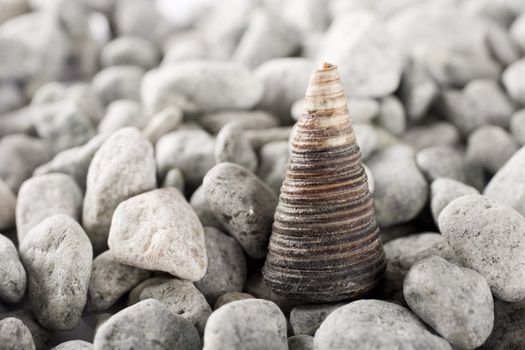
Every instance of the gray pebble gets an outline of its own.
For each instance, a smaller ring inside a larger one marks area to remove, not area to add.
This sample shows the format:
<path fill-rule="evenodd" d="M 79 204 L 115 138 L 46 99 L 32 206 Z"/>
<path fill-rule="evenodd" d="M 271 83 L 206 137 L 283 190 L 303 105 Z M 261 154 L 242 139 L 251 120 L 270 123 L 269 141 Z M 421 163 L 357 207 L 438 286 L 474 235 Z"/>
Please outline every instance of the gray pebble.
<path fill-rule="evenodd" d="M 138 297 L 139 301 L 147 299 L 154 299 L 160 301 L 172 314 L 184 317 L 193 323 L 200 334 L 202 335 L 208 318 L 212 311 L 204 296 L 195 286 L 192 282 L 166 277 L 157 277 L 149 280 L 140 293 Z"/>
<path fill-rule="evenodd" d="M 30 331 L 27 327 L 21 320 L 12 317 L 8 317 L 0 321 L 0 342 L 2 350 L 35 350 L 35 345 L 31 335 Z"/>
<path fill-rule="evenodd" d="M 279 126 L 279 120 L 276 116 L 265 111 L 258 110 L 254 111 L 230 111 L 208 114 L 202 117 L 198 122 L 207 130 L 213 134 L 217 134 L 222 128 L 222 127 L 231 122 L 235 122 L 241 125 L 243 129 L 247 130 L 250 129 L 262 129 L 271 128 Z"/>
<path fill-rule="evenodd" d="M 494 298 L 494 315 L 495 313 L 494 326 L 491 335 L 480 348 L 484 350 L 505 350 L 516 349 L 516 350 L 525 348 L 525 337 L 523 337 L 523 331 L 525 328 L 525 302 L 517 303 L 507 303 Z"/>
<path fill-rule="evenodd" d="M 110 307 L 121 297 L 127 292 L 151 275 L 150 271 L 144 270 L 121 264 L 114 257 L 111 251 L 105 251 L 96 257 L 93 261 L 89 285 L 87 306 L 90 311 L 101 311 L 106 310 Z"/>
<path fill-rule="evenodd" d="M 10 317 L 16 318 L 22 321 L 26 327 L 30 330 L 35 346 L 36 350 L 46 350 L 52 347 L 52 339 L 50 333 L 46 329 L 41 326 L 31 311 L 23 309 L 3 314 L 0 314 L 0 319 L 4 319 Z"/>
<path fill-rule="evenodd" d="M 377 100 L 370 98 L 355 98 L 350 97 L 348 101 L 348 105 L 349 111 L 351 115 L 353 123 L 371 123 L 379 114 L 381 109 L 381 105 Z"/>
<path fill-rule="evenodd" d="M 503 301 L 516 302 L 525 299 L 525 280 L 519 276 L 525 276 L 525 255 L 523 251 L 525 247 L 525 220 L 517 211 L 499 202 L 477 195 L 467 195 L 455 200 L 442 210 L 438 220 L 440 229 L 445 239 L 454 250 L 462 264 L 480 273 L 487 281 L 494 295 Z"/>
<path fill-rule="evenodd" d="M 253 148 L 258 151 L 264 145 L 272 142 L 283 141 L 289 141 L 290 137 L 291 137 L 293 128 L 291 127 L 275 127 L 277 128 L 272 128 L 256 130 L 246 130 L 245 132 L 246 136 L 251 142 Z"/>
<path fill-rule="evenodd" d="M 104 134 L 110 134 L 124 127 L 134 127 L 141 130 L 148 122 L 147 118 L 143 115 L 140 103 L 130 100 L 115 100 L 108 105 L 105 115 L 98 126 L 98 132 Z"/>
<path fill-rule="evenodd" d="M 97 73 L 93 78 L 92 85 L 95 92 L 104 105 L 107 105 L 113 101 L 121 99 L 140 101 L 140 88 L 144 73 L 144 69 L 136 66 L 126 65 L 128 66 L 112 66 L 105 68 Z"/>
<path fill-rule="evenodd" d="M 276 193 L 280 193 L 280 189 L 285 176 L 288 161 L 289 151 L 288 142 L 282 141 L 277 141 L 268 143 L 262 146 L 259 152 L 260 164 L 258 174 L 259 178 L 263 181 Z"/>
<path fill-rule="evenodd" d="M 229 162 L 241 165 L 242 166 L 252 172 L 256 171 L 258 163 L 258 159 L 256 154 L 252 147 L 250 140 L 246 138 L 243 127 L 235 122 L 230 122 L 221 129 L 217 135 L 215 146 L 215 159 L 216 163 Z"/>
<path fill-rule="evenodd" d="M 277 305 L 270 301 L 258 299 L 248 299 L 233 302 L 225 305 L 213 312 L 208 321 L 204 336 L 204 345 L 203 350 L 220 350 L 225 349 L 250 350 L 254 349 L 267 350 L 284 350 L 288 349 L 286 330 L 286 318 Z"/>
<path fill-rule="evenodd" d="M 215 310 L 222 306 L 235 301 L 254 298 L 254 296 L 248 293 L 238 292 L 228 292 L 218 297 L 214 305 L 214 310 Z"/>
<path fill-rule="evenodd" d="M 288 344 L 289 350 L 314 350 L 314 346 L 313 344 L 314 338 L 313 336 L 305 335 L 296 335 L 289 338 L 288 339 Z"/>
<path fill-rule="evenodd" d="M 201 349 L 201 343 L 197 332 L 191 322 L 182 317 L 173 314 L 160 301 L 148 299 L 126 308 L 111 317 L 101 325 L 95 335 L 93 346 L 94 350 L 114 350 L 137 349 L 166 350 L 174 349 L 197 350 Z"/>
<path fill-rule="evenodd" d="M 467 149 L 466 156 L 472 165 L 480 167 L 492 174 L 496 173 L 513 155 L 518 149 L 518 145 L 511 135 L 501 127 L 489 125 L 485 125 L 480 127 L 470 134 L 467 143 Z"/>
<path fill-rule="evenodd" d="M 402 349 L 441 349 L 452 350 L 451 346 L 443 339 L 431 334 L 419 320 L 407 309 L 399 305 L 384 301 L 371 299 L 354 301 L 332 312 L 321 325 L 314 338 L 314 348 L 320 350 L 353 349 L 357 350 Z"/>
<path fill-rule="evenodd" d="M 146 112 L 152 114 L 172 105 L 180 108 L 185 112 L 201 112 L 205 113 L 228 109 L 249 109 L 259 102 L 263 94 L 264 86 L 250 71 L 238 64 L 230 62 L 195 60 L 189 60 L 148 71 L 144 78 L 141 88 L 142 101 Z"/>
<path fill-rule="evenodd" d="M 103 67 L 123 65 L 131 65 L 138 66 L 146 70 L 156 67 L 160 59 L 160 53 L 158 48 L 152 43 L 143 38 L 135 36 L 120 36 L 107 43 L 101 51 L 100 61 Z"/>
<path fill-rule="evenodd" d="M 379 137 L 375 129 L 372 125 L 365 123 L 354 123 L 353 127 L 357 143 L 360 149 L 361 155 L 363 159 L 367 159 L 375 152 L 379 145 Z"/>
<path fill-rule="evenodd" d="M 210 170 L 205 177 L 203 183 L 206 199 L 214 213 L 226 229 L 239 243 L 250 257 L 257 258 L 263 258 L 266 254 L 274 213 L 278 200 L 277 195 L 253 173 L 238 165 L 231 163 L 220 163 Z"/>
<path fill-rule="evenodd" d="M 405 299 L 410 309 L 454 346 L 463 349 L 474 349 L 483 344 L 492 331 L 494 320 L 493 301 L 489 286 L 483 277 L 473 270 L 456 266 L 437 256 L 430 256 L 413 265 L 406 276 L 403 288 Z"/>
<path fill-rule="evenodd" d="M 147 124 L 143 129 L 143 133 L 146 138 L 153 144 L 154 144 L 164 135 L 178 128 L 182 123 L 183 119 L 183 115 L 182 110 L 173 106 L 169 106 L 157 113 L 152 116 Z"/>
<path fill-rule="evenodd" d="M 220 221 L 216 218 L 211 208 L 206 199 L 204 187 L 200 186 L 195 190 L 190 199 L 190 204 L 196 213 L 199 219 L 204 227 L 208 226 L 216 228 L 220 230 L 224 230 L 222 225 Z"/>
<path fill-rule="evenodd" d="M 26 273 L 22 264 L 19 259 L 17 249 L 11 240 L 0 234 L 0 258 L 1 262 L 0 267 L 0 299 L 7 303 L 18 303 L 24 296 L 26 288 Z"/>
<path fill-rule="evenodd" d="M 411 128 L 405 133 L 404 140 L 417 150 L 434 146 L 445 146 L 456 147 L 460 142 L 460 134 L 457 128 L 453 124 L 446 122 L 432 122 L 434 123 Z"/>
<path fill-rule="evenodd" d="M 422 149 L 416 154 L 416 162 L 419 168 L 425 176 L 430 182 L 440 178 L 448 178 L 457 180 L 463 182 L 466 180 L 465 171 L 466 173 L 464 157 L 462 153 L 451 147 L 443 146 L 435 146 Z"/>
<path fill-rule="evenodd" d="M 521 60 L 515 62 L 504 70 L 502 77 L 502 81 L 505 88 L 507 92 L 511 97 L 511 98 L 522 106 L 525 106 L 525 82 L 524 84 L 525 76 L 525 59 L 522 58 Z"/>
<path fill-rule="evenodd" d="M 380 112 L 378 116 L 375 121 L 377 124 L 389 132 L 395 135 L 399 135 L 403 134 L 406 128 L 406 115 L 405 110 L 398 98 L 393 95 L 385 97 L 381 101 L 381 107 Z"/>
<path fill-rule="evenodd" d="M 27 270 L 29 293 L 35 315 L 39 322 L 48 329 L 59 330 L 71 330 L 78 326 L 86 302 L 92 261 L 92 248 L 89 240 L 82 228 L 74 219 L 65 215 L 55 215 L 46 219 L 33 228 L 27 235 L 19 247 L 21 259 Z"/>
<path fill-rule="evenodd" d="M 455 199 L 465 195 L 472 195 L 479 194 L 478 190 L 459 181 L 448 178 L 438 178 L 431 183 L 431 209 L 434 220 L 437 224 L 439 215 L 444 208 Z"/>
<path fill-rule="evenodd" d="M 72 340 L 60 344 L 55 347 L 54 347 L 50 350 L 92 350 L 93 348 L 93 344 L 80 340 Z"/>
<path fill-rule="evenodd" d="M 520 214 L 525 215 L 525 203 L 522 198 L 525 194 L 525 148 L 522 146 L 492 178 L 484 190 L 483 194 L 487 197 L 505 204 L 512 207 L 520 213 Z"/>
<path fill-rule="evenodd" d="M 525 109 L 516 112 L 512 115 L 510 123 L 510 130 L 515 140 L 521 145 L 525 145 Z"/>
<path fill-rule="evenodd" d="M 83 196 L 80 188 L 71 176 L 65 174 L 55 173 L 33 177 L 24 182 L 20 188 L 17 202 L 16 213 L 17 234 L 19 242 L 22 242 L 28 231 L 46 218 L 58 214 L 62 214 L 67 215 L 78 221 L 80 218 Z"/>
<path fill-rule="evenodd" d="M 313 336 L 321 324 L 329 314 L 338 308 L 344 305 L 344 303 L 339 303 L 335 304 L 304 305 L 303 305 L 292 308 L 289 319 L 294 335 L 308 335 Z"/>
<path fill-rule="evenodd" d="M 172 187 L 176 188 L 182 193 L 184 193 L 185 185 L 184 175 L 183 174 L 180 169 L 176 168 L 172 168 L 174 169 L 170 169 L 164 178 L 163 182 L 161 187 L 165 188 L 166 187 Z"/>
<path fill-rule="evenodd" d="M 403 74 L 400 89 L 400 93 L 401 99 L 405 107 L 409 119 L 413 121 L 418 121 L 425 117 L 432 104 L 438 96 L 439 92 L 439 88 L 437 84 L 430 75 L 423 64 L 415 60 L 410 60 L 406 65 Z"/>
<path fill-rule="evenodd" d="M 367 163 L 374 177 L 375 188 L 373 194 L 376 211 L 376 215 L 378 222 L 381 226 L 389 226 L 409 221 L 415 217 L 423 208 L 427 200 L 428 185 L 424 177 L 420 172 L 416 165 L 414 152 L 410 147 L 403 145 L 398 145 L 387 148 L 376 153 Z"/>
<path fill-rule="evenodd" d="M 181 170 L 189 187 L 195 188 L 200 185 L 205 174 L 214 166 L 215 162 L 214 152 L 215 146 L 215 141 L 213 137 L 203 130 L 199 129 L 194 129 L 190 130 L 177 130 L 169 133 L 161 137 L 156 144 L 156 159 L 159 175 L 162 179 L 171 168 L 177 168 Z"/>
<path fill-rule="evenodd" d="M 511 37 L 511 38 L 517 46 L 519 46 L 522 51 L 525 52 L 525 14 L 521 14 L 514 20 L 510 28 L 509 33 Z"/>
<path fill-rule="evenodd" d="M 0 164 L 9 164 L 9 166 L 0 167 L 0 176 L 14 193 L 17 193 L 23 182 L 31 176 L 35 168 L 51 159 L 52 153 L 48 145 L 40 139 L 21 134 L 15 134 L 4 137 L 0 141 Z"/>
<path fill-rule="evenodd" d="M 152 145 L 135 128 L 123 128 L 110 136 L 102 145 L 96 153 L 89 167 L 86 190 L 83 207 L 83 225 L 93 244 L 95 251 L 105 250 L 106 243 L 113 213 L 118 204 L 128 198 L 152 189 L 156 187 L 156 169 Z"/>
<path fill-rule="evenodd" d="M 218 297 L 228 292 L 241 292 L 246 281 L 247 271 L 246 259 L 242 248 L 233 237 L 227 235 L 212 227 L 205 227 L 206 250 L 208 259 L 208 265 L 206 273 L 203 278 L 194 284 L 212 305 Z"/>
<path fill-rule="evenodd" d="M 182 194 L 176 188 L 163 188 L 141 194 L 124 201 L 117 207 L 114 213 L 109 234 L 108 244 L 116 260 L 124 264 L 150 270 L 157 270 L 164 271 L 181 278 L 195 281 L 201 279 L 206 272 L 207 264 L 204 230 L 195 213 Z"/>
<path fill-rule="evenodd" d="M 17 200 L 11 189 L 7 185 L 0 177 L 0 203 L 3 203 L 0 207 L 0 230 L 11 228 L 15 225 L 15 216 L 16 204 Z"/>

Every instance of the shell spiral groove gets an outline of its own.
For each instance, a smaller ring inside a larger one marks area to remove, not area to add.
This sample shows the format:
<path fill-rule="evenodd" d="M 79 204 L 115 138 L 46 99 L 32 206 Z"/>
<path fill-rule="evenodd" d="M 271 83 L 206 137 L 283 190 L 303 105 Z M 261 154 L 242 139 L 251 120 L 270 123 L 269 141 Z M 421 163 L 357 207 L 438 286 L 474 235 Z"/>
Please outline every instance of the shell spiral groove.
<path fill-rule="evenodd" d="M 275 293 L 312 302 L 328 302 L 358 297 L 373 288 L 382 276 L 385 266 L 384 254 L 375 217 L 373 201 L 368 189 L 367 177 L 362 164 L 360 151 L 355 139 L 343 87 L 336 66 L 325 63 L 322 68 L 315 70 L 311 77 L 305 100 L 305 111 L 298 123 L 298 128 L 291 146 L 291 154 L 276 211 L 266 261 L 263 271 L 265 282 Z"/>

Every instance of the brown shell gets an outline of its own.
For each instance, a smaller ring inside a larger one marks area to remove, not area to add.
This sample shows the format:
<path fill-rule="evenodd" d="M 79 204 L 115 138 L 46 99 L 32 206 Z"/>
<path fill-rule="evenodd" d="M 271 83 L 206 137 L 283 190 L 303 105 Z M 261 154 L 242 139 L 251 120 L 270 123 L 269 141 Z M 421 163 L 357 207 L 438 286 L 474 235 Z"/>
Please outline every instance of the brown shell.
<path fill-rule="evenodd" d="M 366 173 L 362 165 L 361 154 L 354 135 L 343 86 L 336 66 L 325 63 L 322 68 L 314 71 L 311 77 L 305 100 L 305 111 L 297 126 L 297 131 L 291 145 L 291 154 L 275 215 L 268 253 L 263 271 L 265 282 L 275 293 L 312 302 L 327 302 L 359 297 L 374 287 L 381 277 L 385 268 L 384 253 L 374 212 L 373 200 L 369 192 Z"/>

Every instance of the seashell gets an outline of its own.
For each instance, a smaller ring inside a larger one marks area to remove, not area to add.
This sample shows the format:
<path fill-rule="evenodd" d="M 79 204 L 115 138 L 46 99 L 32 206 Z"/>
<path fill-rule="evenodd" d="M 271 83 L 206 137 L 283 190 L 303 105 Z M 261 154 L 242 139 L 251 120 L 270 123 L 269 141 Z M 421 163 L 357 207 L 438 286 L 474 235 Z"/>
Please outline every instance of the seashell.
<path fill-rule="evenodd" d="M 328 302 L 359 297 L 374 287 L 381 277 L 385 268 L 385 258 L 374 210 L 373 200 L 369 191 L 367 177 L 353 130 L 343 86 L 336 66 L 327 63 L 313 72 L 306 94 L 305 112 L 297 124 L 297 131 L 291 144 L 291 154 L 276 211 L 266 261 L 263 271 L 265 282 L 275 293 L 309 302 Z"/>

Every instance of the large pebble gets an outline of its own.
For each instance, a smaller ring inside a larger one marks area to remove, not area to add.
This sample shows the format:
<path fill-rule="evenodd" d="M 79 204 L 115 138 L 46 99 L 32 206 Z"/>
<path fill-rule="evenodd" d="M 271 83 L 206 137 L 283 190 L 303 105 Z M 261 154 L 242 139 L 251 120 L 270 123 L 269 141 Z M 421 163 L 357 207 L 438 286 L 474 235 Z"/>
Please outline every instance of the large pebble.
<path fill-rule="evenodd" d="M 494 299 L 494 326 L 490 336 L 480 348 L 484 350 L 505 350 L 516 349 L 516 350 L 525 348 L 525 337 L 523 337 L 523 329 L 525 329 L 525 302 L 517 303 L 508 303 Z"/>
<path fill-rule="evenodd" d="M 525 108 L 514 113 L 512 116 L 509 128 L 510 128 L 512 135 L 515 139 L 520 145 L 525 145 Z"/>
<path fill-rule="evenodd" d="M 206 199 L 216 216 L 231 235 L 235 237 L 248 255 L 254 258 L 262 258 L 266 255 L 268 242 L 274 213 L 278 200 L 277 195 L 253 173 L 238 165 L 231 163 L 222 163 L 217 165 L 208 172 L 203 181 Z"/>
<path fill-rule="evenodd" d="M 449 178 L 464 182 L 466 178 L 465 173 L 465 163 L 463 155 L 454 148 L 441 146 L 434 146 L 419 151 L 416 156 L 416 162 L 419 168 L 430 182 L 438 178 Z"/>
<path fill-rule="evenodd" d="M 233 237 L 227 235 L 212 227 L 205 227 L 206 250 L 208 259 L 208 265 L 206 273 L 203 278 L 195 283 L 196 287 L 201 291 L 206 298 L 212 305 L 219 296 L 229 292 L 242 292 L 246 280 L 247 270 L 246 260 L 242 248 Z"/>
<path fill-rule="evenodd" d="M 292 308 L 289 319 L 294 335 L 308 335 L 313 336 L 321 324 L 329 314 L 338 308 L 344 305 L 344 303 L 339 303 L 335 304 L 303 305 Z"/>
<path fill-rule="evenodd" d="M 102 49 L 100 59 L 101 64 L 105 67 L 109 66 L 128 65 L 132 65 L 141 67 L 147 70 L 153 68 L 158 64 L 160 57 L 160 53 L 157 47 L 152 43 L 140 37 L 134 36 L 120 36 L 111 41 Z"/>
<path fill-rule="evenodd" d="M 7 303 L 17 303 L 23 298 L 26 288 L 26 273 L 22 264 L 19 259 L 17 249 L 10 239 L 0 234 L 0 299 Z"/>
<path fill-rule="evenodd" d="M 143 133 L 148 140 L 153 144 L 154 144 L 164 135 L 174 130 L 181 125 L 183 119 L 183 115 L 182 111 L 178 108 L 170 106 L 152 116 L 147 125 L 143 128 Z"/>
<path fill-rule="evenodd" d="M 202 117 L 199 122 L 203 127 L 211 133 L 216 134 L 220 131 L 222 127 L 231 122 L 235 122 L 242 126 L 243 129 L 262 129 L 275 127 L 279 126 L 279 120 L 276 116 L 265 111 L 257 110 L 253 111 L 230 111 L 208 114 Z"/>
<path fill-rule="evenodd" d="M 112 316 L 100 326 L 94 337 L 94 350 L 112 350 L 143 349 L 166 350 L 174 349 L 197 350 L 201 349 L 201 343 L 197 332 L 191 322 L 182 317 L 173 314 L 160 302 L 149 298 L 125 309 Z"/>
<path fill-rule="evenodd" d="M 86 192 L 83 207 L 83 224 L 97 252 L 105 249 L 107 239 L 113 213 L 119 203 L 137 194 L 148 191 L 156 187 L 156 177 L 155 162 L 153 154 L 153 147 L 135 128 L 124 128 L 111 135 L 103 144 L 96 153 L 89 167 L 87 178 Z"/>
<path fill-rule="evenodd" d="M 162 188 L 138 195 L 123 202 L 118 206 L 114 213 L 108 240 L 109 247 L 117 261 L 127 265 L 145 269 L 165 271 L 175 276 L 194 281 L 201 279 L 206 272 L 207 264 L 204 230 L 195 213 L 182 194 L 176 188 Z"/>
<path fill-rule="evenodd" d="M 0 344 L 2 350 L 35 350 L 35 345 L 30 331 L 24 323 L 20 320 L 11 316 L 0 321 Z"/>
<path fill-rule="evenodd" d="M 408 129 L 404 136 L 404 140 L 409 144 L 416 149 L 421 149 L 434 146 L 445 146 L 456 147 L 460 142 L 460 134 L 457 128 L 453 124 L 442 121 L 440 122 L 434 122 L 426 125 L 418 126 Z"/>
<path fill-rule="evenodd" d="M 142 101 L 147 113 L 155 113 L 171 105 L 179 107 L 186 112 L 212 112 L 227 109 L 248 109 L 252 107 L 261 99 L 264 88 L 262 82 L 255 78 L 253 74 L 242 66 L 231 62 L 191 60 L 173 64 L 149 71 L 145 76 L 141 88 Z"/>
<path fill-rule="evenodd" d="M 121 297 L 135 286 L 150 276 L 152 272 L 121 264 L 115 259 L 111 251 L 106 251 L 97 256 L 93 261 L 89 285 L 87 306 L 92 311 L 102 311 L 107 309 L 111 306 Z"/>
<path fill-rule="evenodd" d="M 33 312 L 40 323 L 48 329 L 61 330 L 70 330 L 78 326 L 82 312 L 86 303 L 93 254 L 90 241 L 81 226 L 71 217 L 64 215 L 55 215 L 44 220 L 30 231 L 19 247 L 21 259 L 27 270 L 28 276 L 29 295 L 33 306 Z"/>
<path fill-rule="evenodd" d="M 525 107 L 525 85 L 524 81 L 525 77 L 525 59 L 520 60 L 515 62 L 511 65 L 503 72 L 502 79 L 503 84 L 507 92 L 512 98 L 516 102 Z"/>
<path fill-rule="evenodd" d="M 483 277 L 473 270 L 456 266 L 437 256 L 432 256 L 415 263 L 405 277 L 403 290 L 405 299 L 410 309 L 453 345 L 462 349 L 474 349 L 483 344 L 492 331 L 494 319 L 493 301 L 489 286 Z"/>
<path fill-rule="evenodd" d="M 15 196 L 12 191 L 0 177 L 0 203 L 3 203 L 0 207 L 0 230 L 11 228 L 15 225 L 15 218 L 16 202 L 17 200 Z"/>
<path fill-rule="evenodd" d="M 262 146 L 259 152 L 260 160 L 260 164 L 258 172 L 258 176 L 276 193 L 280 193 L 280 189 L 283 181 L 284 181 L 288 160 L 289 152 L 288 142 L 282 141 L 268 143 Z"/>
<path fill-rule="evenodd" d="M 98 72 L 93 78 L 92 85 L 99 99 L 106 105 L 113 101 L 121 99 L 126 99 L 136 101 L 140 101 L 140 86 L 144 75 L 144 71 L 141 67 L 128 65 L 126 66 L 110 66 Z"/>
<path fill-rule="evenodd" d="M 80 217 L 83 196 L 80 188 L 71 176 L 65 174 L 55 173 L 33 177 L 23 183 L 20 189 L 18 197 L 16 213 L 17 230 L 18 240 L 21 242 L 27 234 L 31 228 L 35 226 L 46 218 L 58 214 L 62 214 L 67 215 L 78 221 Z"/>
<path fill-rule="evenodd" d="M 523 252 L 525 248 L 525 220 L 517 211 L 499 202 L 477 195 L 462 196 L 455 200 L 442 210 L 438 220 L 440 229 L 445 239 L 454 250 L 462 264 L 480 273 L 487 281 L 494 295 L 498 298 L 505 301 L 514 302 L 525 299 L 525 256 Z"/>
<path fill-rule="evenodd" d="M 376 215 L 378 222 L 381 226 L 389 226 L 409 221 L 415 217 L 423 208 L 427 199 L 428 186 L 424 177 L 420 172 L 416 165 L 414 152 L 410 147 L 402 145 L 396 145 L 385 149 L 375 154 L 367 163 L 374 177 L 375 188 L 373 194 L 376 211 Z"/>
<path fill-rule="evenodd" d="M 439 215 L 444 208 L 455 199 L 465 195 L 472 195 L 479 194 L 479 191 L 475 188 L 453 179 L 447 178 L 440 178 L 435 180 L 431 184 L 431 211 L 435 222 L 437 223 Z"/>
<path fill-rule="evenodd" d="M 357 350 L 416 349 L 435 349 L 452 350 L 451 346 L 443 339 L 431 334 L 419 320 L 407 309 L 399 305 L 384 301 L 371 299 L 355 301 L 337 309 L 328 316 L 317 331 L 314 340 L 314 349 L 322 350 L 353 349 Z"/>
<path fill-rule="evenodd" d="M 241 350 L 250 350 L 254 349 L 267 350 L 284 350 L 288 349 L 286 333 L 286 318 L 277 305 L 270 301 L 257 299 L 247 299 L 233 302 L 225 305 L 213 312 L 209 319 L 204 335 L 204 345 L 203 350 L 228 350 L 232 349 Z"/>
<path fill-rule="evenodd" d="M 246 138 L 243 127 L 234 121 L 226 125 L 218 132 L 215 144 L 215 159 L 216 163 L 229 162 L 238 164 L 251 171 L 255 172 L 257 168 L 258 162 L 257 156 L 252 147 L 250 140 Z"/>

